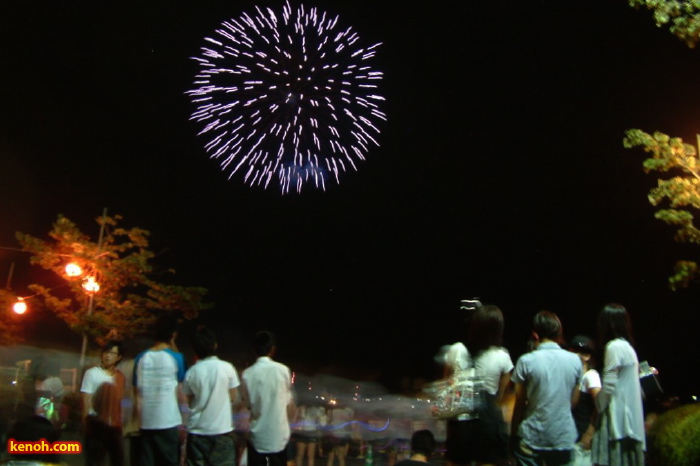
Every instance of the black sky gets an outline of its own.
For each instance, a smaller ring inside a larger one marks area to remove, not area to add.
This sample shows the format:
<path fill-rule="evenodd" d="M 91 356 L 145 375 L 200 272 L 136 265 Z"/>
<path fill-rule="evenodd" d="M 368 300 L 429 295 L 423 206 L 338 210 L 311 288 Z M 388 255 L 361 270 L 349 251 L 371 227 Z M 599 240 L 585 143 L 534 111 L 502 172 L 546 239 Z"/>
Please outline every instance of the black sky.
<path fill-rule="evenodd" d="M 594 332 L 594 315 L 606 301 L 622 301 L 633 315 L 640 357 L 659 367 L 668 384 L 679 392 L 688 389 L 679 355 L 697 356 L 698 290 L 669 292 L 665 280 L 675 260 L 697 254 L 696 249 L 673 244 L 672 230 L 655 220 L 645 195 L 655 180 L 641 171 L 642 152 L 622 149 L 624 129 L 658 130 L 693 141 L 700 127 L 699 54 L 653 24 L 652 16 L 619 0 L 510 2 L 438 1 L 411 7 L 373 1 L 314 2 L 354 28 L 366 43 L 383 42 L 376 65 L 386 73 L 382 86 L 389 121 L 382 127 L 381 147 L 370 152 L 367 162 L 322 193 L 309 188 L 300 195 L 244 186 L 238 177 L 230 181 L 206 155 L 196 126 L 187 119 L 192 108 L 183 92 L 190 88 L 196 68 L 192 61 L 205 37 L 223 20 L 253 9 L 253 2 L 175 0 L 129 3 L 100 1 L 5 1 L 0 8 L 0 246 L 15 246 L 14 231 L 43 235 L 61 212 L 91 233 L 103 207 L 124 216 L 124 225 L 150 229 L 159 264 L 177 269 L 180 283 L 209 287 L 217 308 L 201 318 L 224 333 L 231 351 L 258 327 L 274 328 L 284 344 L 280 359 L 314 368 L 336 365 L 379 367 L 392 374 L 432 376 L 432 356 L 439 346 L 460 338 L 459 299 L 476 295 L 501 306 L 506 315 L 507 345 L 515 357 L 522 352 L 532 314 L 545 307 L 561 314 L 567 335 Z M 12 259 L 18 262 L 14 285 L 20 291 L 36 273 L 13 254 L 0 250 L 0 277 Z"/>

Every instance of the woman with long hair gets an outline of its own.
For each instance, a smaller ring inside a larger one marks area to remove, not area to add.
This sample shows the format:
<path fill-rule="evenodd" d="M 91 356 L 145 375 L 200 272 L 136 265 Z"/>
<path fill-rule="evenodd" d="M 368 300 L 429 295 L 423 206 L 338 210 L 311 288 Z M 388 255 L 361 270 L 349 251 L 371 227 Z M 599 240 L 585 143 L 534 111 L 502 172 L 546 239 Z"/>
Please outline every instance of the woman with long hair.
<path fill-rule="evenodd" d="M 514 367 L 508 352 L 502 345 L 504 323 L 503 314 L 496 305 L 484 305 L 476 308 L 471 318 L 467 334 L 466 345 L 478 378 L 482 379 L 487 400 L 486 406 L 480 410 L 478 418 L 466 420 L 452 419 L 447 422 L 446 457 L 451 465 L 467 465 L 473 462 L 481 465 L 502 463 L 507 457 L 507 436 L 500 406 L 500 402 L 510 380 L 510 374 Z"/>
<path fill-rule="evenodd" d="M 601 345 L 604 349 L 604 365 L 601 390 L 596 397 L 596 405 L 601 420 L 593 438 L 592 449 L 592 460 L 594 464 L 616 466 L 644 466 L 645 436 L 641 389 L 639 379 L 639 363 L 634 347 L 630 317 L 627 311 L 622 305 L 612 303 L 605 306 L 600 312 L 598 318 L 598 332 Z"/>

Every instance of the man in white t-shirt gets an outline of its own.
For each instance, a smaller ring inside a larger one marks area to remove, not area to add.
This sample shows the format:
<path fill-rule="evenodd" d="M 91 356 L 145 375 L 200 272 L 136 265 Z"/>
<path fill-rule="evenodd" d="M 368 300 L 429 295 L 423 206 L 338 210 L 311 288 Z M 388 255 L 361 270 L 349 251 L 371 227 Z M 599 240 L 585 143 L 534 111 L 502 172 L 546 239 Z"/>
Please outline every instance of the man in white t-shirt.
<path fill-rule="evenodd" d="M 187 371 L 183 385 L 183 392 L 188 398 L 190 413 L 187 426 L 188 430 L 187 454 L 188 464 L 192 466 L 199 465 L 235 466 L 236 458 L 233 435 L 232 404 L 236 400 L 237 388 L 240 384 L 237 373 L 233 365 L 218 358 L 215 354 L 218 345 L 213 331 L 205 327 L 199 327 L 193 337 L 193 348 L 199 361 Z"/>
<path fill-rule="evenodd" d="M 124 392 L 125 378 L 122 372 L 115 367 L 122 360 L 123 352 L 121 342 L 111 341 L 103 346 L 101 353 L 101 364 L 87 370 L 83 378 L 81 389 L 83 404 L 83 418 L 84 422 L 86 465 L 104 464 L 105 458 L 109 456 L 109 464 L 113 466 L 121 466 L 124 462 L 124 457 L 122 441 L 122 419 L 121 404 Z"/>
<path fill-rule="evenodd" d="M 176 336 L 177 320 L 165 315 L 157 321 L 154 330 L 155 343 L 151 348 L 141 353 L 135 358 L 133 379 L 140 430 L 141 460 L 143 466 L 179 466 L 179 431 L 182 421 L 179 405 L 180 384 L 184 378 L 185 372 L 184 357 L 173 349 Z"/>
<path fill-rule="evenodd" d="M 291 392 L 291 373 L 288 367 L 271 359 L 276 350 L 275 338 L 271 332 L 264 331 L 256 334 L 253 343 L 253 349 L 258 357 L 255 363 L 243 372 L 242 395 L 243 403 L 250 411 L 250 435 L 248 449 L 248 466 L 287 466 L 286 447 L 290 437 L 290 419 L 293 418 L 294 405 Z"/>

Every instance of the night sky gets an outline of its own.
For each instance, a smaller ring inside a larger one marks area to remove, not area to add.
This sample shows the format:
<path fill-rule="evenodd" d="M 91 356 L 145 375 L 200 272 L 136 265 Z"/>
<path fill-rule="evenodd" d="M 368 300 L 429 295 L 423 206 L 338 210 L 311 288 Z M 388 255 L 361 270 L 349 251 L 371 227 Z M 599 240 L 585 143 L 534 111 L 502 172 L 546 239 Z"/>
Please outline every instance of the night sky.
<path fill-rule="evenodd" d="M 205 153 L 197 125 L 187 120 L 193 108 L 184 92 L 191 88 L 197 65 L 190 59 L 221 21 L 253 10 L 255 3 L 214 0 L 125 3 L 120 1 L 0 1 L 0 246 L 16 247 L 15 231 L 44 235 L 61 212 L 96 238 L 101 209 L 124 216 L 123 225 L 150 229 L 158 266 L 176 268 L 178 284 L 206 286 L 216 307 L 199 319 L 220 331 L 223 352 L 238 352 L 256 329 L 270 328 L 280 335 L 280 360 L 306 371 L 367 369 L 387 380 L 400 375 L 434 377 L 433 356 L 440 346 L 463 336 L 459 299 L 476 296 L 502 307 L 506 317 L 506 344 L 514 358 L 523 352 L 532 315 L 543 308 L 560 314 L 567 338 L 579 333 L 594 334 L 596 312 L 610 300 L 626 304 L 633 318 L 639 356 L 658 368 L 669 392 L 688 393 L 687 360 L 696 360 L 699 288 L 669 292 L 666 280 L 675 260 L 697 258 L 698 248 L 673 243 L 673 230 L 655 219 L 646 196 L 656 179 L 642 171 L 643 152 L 621 147 L 625 129 L 659 130 L 692 143 L 700 130 L 699 53 L 656 26 L 650 13 L 629 8 L 623 0 L 508 2 L 434 1 L 414 6 L 363 0 L 306 3 L 333 13 L 359 33 L 364 44 L 383 42 L 374 65 L 385 73 L 381 91 L 387 100 L 379 148 L 372 148 L 366 161 L 322 192 L 307 186 L 302 193 L 282 196 L 274 183 L 266 190 L 227 177 Z M 38 274 L 22 254 L 0 249 L 0 276 L 4 281 L 11 260 L 17 263 L 13 286 L 21 294 Z M 282 2 L 259 3 L 279 9 Z"/>

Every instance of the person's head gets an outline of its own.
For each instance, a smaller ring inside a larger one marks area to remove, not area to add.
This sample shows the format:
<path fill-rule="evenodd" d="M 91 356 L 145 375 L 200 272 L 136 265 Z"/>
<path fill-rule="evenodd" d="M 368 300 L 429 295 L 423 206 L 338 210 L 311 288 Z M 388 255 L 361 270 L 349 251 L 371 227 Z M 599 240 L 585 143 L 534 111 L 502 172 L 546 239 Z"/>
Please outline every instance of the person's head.
<path fill-rule="evenodd" d="M 177 333 L 177 319 L 173 316 L 169 314 L 160 315 L 153 326 L 153 336 L 156 342 L 169 343 L 174 339 Z"/>
<path fill-rule="evenodd" d="M 12 439 L 18 442 L 37 442 L 43 439 L 50 443 L 58 441 L 60 437 L 60 431 L 46 418 L 38 415 L 34 415 L 19 420 L 12 425 L 7 433 L 7 438 Z M 36 453 L 32 454 L 26 454 L 16 455 L 15 458 L 23 460 L 51 463 L 58 463 L 59 459 L 58 454 L 48 453 Z"/>
<path fill-rule="evenodd" d="M 101 360 L 103 368 L 108 368 L 116 366 L 121 360 L 123 356 L 123 344 L 119 341 L 114 340 L 110 340 L 102 347 L 101 352 Z"/>
<path fill-rule="evenodd" d="M 216 337 L 213 331 L 207 327 L 203 326 L 199 326 L 194 335 L 192 341 L 192 345 L 196 355 L 200 360 L 210 356 L 214 355 L 218 346 Z"/>
<path fill-rule="evenodd" d="M 436 442 L 434 436 L 431 431 L 426 429 L 427 430 L 420 430 L 413 433 L 411 439 L 411 451 L 415 454 L 423 454 L 428 460 L 431 456 L 436 448 Z"/>
<path fill-rule="evenodd" d="M 61 370 L 61 364 L 58 355 L 51 352 L 33 359 L 32 360 L 30 366 L 30 374 L 38 380 L 44 380 L 50 377 L 59 377 Z"/>
<path fill-rule="evenodd" d="M 598 330 L 601 346 L 605 346 L 610 341 L 614 339 L 621 338 L 627 340 L 630 344 L 634 345 L 631 322 L 628 312 L 621 304 L 611 303 L 603 307 L 598 316 Z"/>
<path fill-rule="evenodd" d="M 569 342 L 568 347 L 569 351 L 577 354 L 580 358 L 584 367 L 592 368 L 594 364 L 595 342 L 590 338 L 583 335 L 577 335 Z"/>
<path fill-rule="evenodd" d="M 254 336 L 253 343 L 253 349 L 257 357 L 264 356 L 271 356 L 276 348 L 276 344 L 275 337 L 273 333 L 268 331 L 260 331 Z"/>
<path fill-rule="evenodd" d="M 501 311 L 497 306 L 491 305 L 484 305 L 476 308 L 471 318 L 467 335 L 467 346 L 473 355 L 492 346 L 501 346 L 503 337 L 504 321 L 503 315 Z"/>
<path fill-rule="evenodd" d="M 563 338 L 563 332 L 562 325 L 558 317 L 555 313 L 548 311 L 540 311 L 535 316 L 533 320 L 533 331 L 536 341 L 549 340 L 559 343 Z"/>

